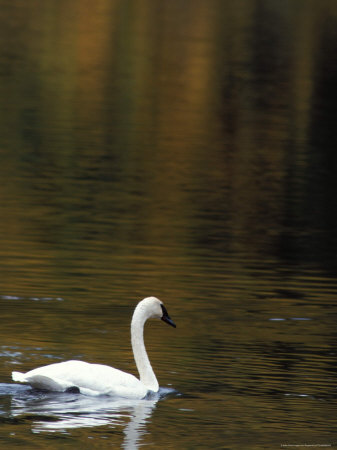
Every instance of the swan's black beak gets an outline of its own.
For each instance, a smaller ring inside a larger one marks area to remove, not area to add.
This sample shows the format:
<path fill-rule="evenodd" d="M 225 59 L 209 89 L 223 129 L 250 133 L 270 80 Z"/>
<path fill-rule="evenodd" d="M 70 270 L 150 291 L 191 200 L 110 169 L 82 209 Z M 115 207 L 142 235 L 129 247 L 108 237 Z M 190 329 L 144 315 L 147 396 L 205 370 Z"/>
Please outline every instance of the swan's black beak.
<path fill-rule="evenodd" d="M 161 317 L 161 321 L 162 320 L 168 324 L 176 328 L 176 326 L 172 319 L 170 318 L 166 309 L 164 305 L 162 303 L 161 306 L 163 312 L 163 316 Z"/>

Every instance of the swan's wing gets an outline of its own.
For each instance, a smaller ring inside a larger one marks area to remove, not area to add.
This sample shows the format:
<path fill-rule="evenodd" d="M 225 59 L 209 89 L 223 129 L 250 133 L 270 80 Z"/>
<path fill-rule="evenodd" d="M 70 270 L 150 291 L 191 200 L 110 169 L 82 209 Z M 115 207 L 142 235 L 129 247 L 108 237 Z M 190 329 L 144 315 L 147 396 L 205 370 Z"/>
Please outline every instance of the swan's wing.
<path fill-rule="evenodd" d="M 51 391 L 59 392 L 63 392 L 70 387 L 71 387 L 71 385 L 63 380 L 59 380 L 55 378 L 51 378 L 43 375 L 33 375 L 35 376 L 26 377 L 26 382 L 36 389 L 41 389 Z"/>
<path fill-rule="evenodd" d="M 82 363 L 78 361 L 74 361 L 75 365 L 72 365 L 72 369 L 75 368 L 75 371 L 71 370 L 71 374 L 66 380 L 71 381 L 72 385 L 77 386 L 83 394 L 93 395 L 104 394 L 114 396 L 129 398 L 144 398 L 149 390 L 133 375 L 105 365 Z M 81 366 L 82 370 L 78 370 Z"/>
<path fill-rule="evenodd" d="M 143 398 L 147 393 L 147 389 L 135 376 L 105 365 L 91 364 L 80 361 L 68 361 L 66 362 L 52 364 L 35 369 L 24 374 L 17 372 L 13 372 L 12 377 L 14 381 L 27 383 L 37 388 L 55 391 L 64 391 L 73 387 L 77 387 L 81 393 L 88 395 L 99 395 L 104 394 L 122 397 L 137 398 Z"/>

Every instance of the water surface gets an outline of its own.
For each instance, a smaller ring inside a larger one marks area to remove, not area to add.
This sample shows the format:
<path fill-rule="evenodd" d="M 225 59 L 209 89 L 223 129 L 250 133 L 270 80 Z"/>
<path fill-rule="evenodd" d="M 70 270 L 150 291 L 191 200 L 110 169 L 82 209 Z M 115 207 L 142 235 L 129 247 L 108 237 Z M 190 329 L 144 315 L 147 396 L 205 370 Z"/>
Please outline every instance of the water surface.
<path fill-rule="evenodd" d="M 336 358 L 337 230 L 336 197 L 337 9 L 334 1 L 271 2 L 254 0 L 226 1 L 149 1 L 47 2 L 1 1 L 0 16 L 0 177 L 0 307 L 0 444 L 7 448 L 141 448 L 280 448 L 286 445 L 336 445 Z M 10 372 L 75 358 L 105 364 L 136 374 L 129 338 L 129 326 L 135 303 L 152 294 L 163 300 L 177 326 L 175 330 L 156 320 L 147 324 L 145 338 L 150 358 L 162 389 L 160 397 L 137 402 L 39 392 L 11 383 Z"/>

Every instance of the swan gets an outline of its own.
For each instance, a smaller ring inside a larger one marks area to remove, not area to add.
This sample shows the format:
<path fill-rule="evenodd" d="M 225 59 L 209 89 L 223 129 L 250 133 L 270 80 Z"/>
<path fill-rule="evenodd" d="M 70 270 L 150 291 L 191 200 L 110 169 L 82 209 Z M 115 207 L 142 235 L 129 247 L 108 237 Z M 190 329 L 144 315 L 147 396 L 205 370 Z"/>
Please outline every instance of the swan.
<path fill-rule="evenodd" d="M 152 368 L 145 348 L 143 334 L 144 324 L 148 318 L 159 318 L 170 325 L 176 327 L 169 315 L 163 303 L 157 297 L 147 297 L 138 303 L 134 311 L 131 323 L 131 340 L 134 357 L 140 378 L 112 367 L 106 365 L 94 364 L 76 360 L 50 364 L 24 373 L 13 371 L 12 376 L 13 381 L 28 384 L 37 389 L 60 392 L 76 392 L 91 396 L 108 395 L 133 399 L 143 399 L 150 391 L 158 392 L 159 384 Z"/>

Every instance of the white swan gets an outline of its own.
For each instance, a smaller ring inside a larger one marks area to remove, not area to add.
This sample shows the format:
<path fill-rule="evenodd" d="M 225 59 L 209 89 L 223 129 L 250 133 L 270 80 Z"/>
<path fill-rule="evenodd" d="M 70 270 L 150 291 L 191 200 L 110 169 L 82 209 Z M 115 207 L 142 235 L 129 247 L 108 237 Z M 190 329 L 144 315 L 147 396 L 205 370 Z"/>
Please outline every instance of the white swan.
<path fill-rule="evenodd" d="M 135 360 L 140 377 L 140 381 L 133 375 L 105 365 L 88 363 L 74 360 L 52 364 L 34 369 L 26 373 L 12 372 L 13 381 L 30 384 L 34 388 L 60 392 L 78 392 L 88 395 L 109 395 L 127 398 L 141 399 L 145 397 L 149 391 L 158 392 L 159 388 L 158 382 L 152 368 L 144 345 L 143 332 L 145 321 L 150 318 L 159 318 L 174 327 L 176 326 L 169 316 L 165 307 L 161 301 L 154 297 L 148 297 L 139 302 L 135 309 L 131 323 L 131 341 Z"/>

